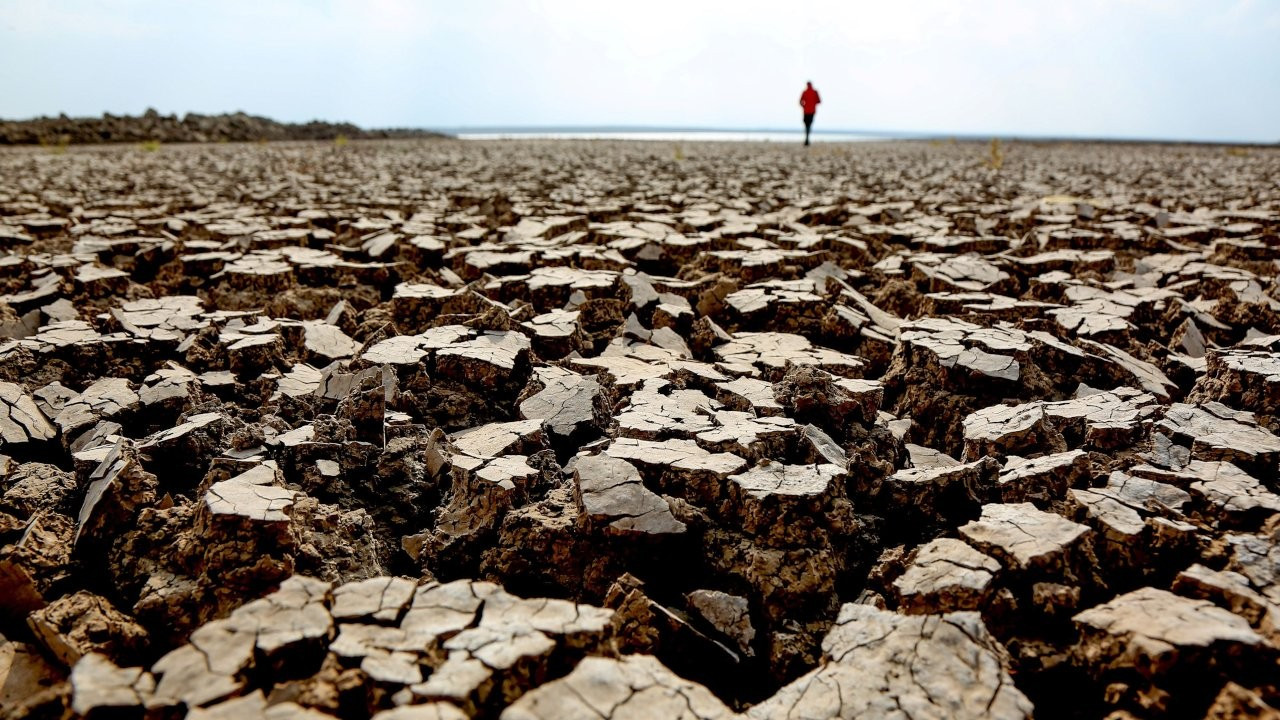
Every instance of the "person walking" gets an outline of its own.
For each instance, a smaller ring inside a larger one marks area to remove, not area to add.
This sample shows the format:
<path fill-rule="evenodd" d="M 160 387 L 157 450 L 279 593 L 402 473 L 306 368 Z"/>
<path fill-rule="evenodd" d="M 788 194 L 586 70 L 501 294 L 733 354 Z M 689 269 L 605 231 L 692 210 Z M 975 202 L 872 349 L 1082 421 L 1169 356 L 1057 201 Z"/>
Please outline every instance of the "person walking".
<path fill-rule="evenodd" d="M 811 82 L 807 82 L 805 90 L 803 91 L 799 101 L 803 112 L 803 120 L 805 128 L 805 135 L 804 146 L 810 145 L 810 132 L 817 106 L 821 101 L 819 94 L 813 86 Z"/>

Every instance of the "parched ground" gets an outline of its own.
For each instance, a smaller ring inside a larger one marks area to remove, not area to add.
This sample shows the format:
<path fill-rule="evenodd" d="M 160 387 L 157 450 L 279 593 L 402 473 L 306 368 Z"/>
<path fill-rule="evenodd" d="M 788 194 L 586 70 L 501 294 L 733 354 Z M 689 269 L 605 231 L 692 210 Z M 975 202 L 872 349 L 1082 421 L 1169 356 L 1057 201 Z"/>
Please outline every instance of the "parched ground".
<path fill-rule="evenodd" d="M 10 717 L 287 718 L 770 718 L 1277 717 L 1280 682 L 1280 149 L 1175 146 L 1043 144 L 876 143 L 841 145 L 441 141 L 13 149 L 0 153 L 0 705 Z"/>

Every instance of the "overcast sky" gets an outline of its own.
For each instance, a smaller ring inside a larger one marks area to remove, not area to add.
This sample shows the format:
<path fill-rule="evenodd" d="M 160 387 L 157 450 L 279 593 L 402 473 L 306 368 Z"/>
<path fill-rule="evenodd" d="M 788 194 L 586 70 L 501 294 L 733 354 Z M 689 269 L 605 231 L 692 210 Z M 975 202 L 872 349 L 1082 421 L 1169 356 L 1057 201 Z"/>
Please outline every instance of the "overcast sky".
<path fill-rule="evenodd" d="M 46 114 L 138 113 L 151 106 L 165 113 L 245 111 L 285 120 L 349 120 L 364 126 L 549 126 L 627 125 L 735 128 L 786 128 L 799 124 L 798 94 L 810 78 L 823 96 L 815 128 L 948 133 L 1280 141 L 1280 0 L 852 0 L 765 2 L 746 0 L 448 0 L 209 0 L 0 0 L 0 118 L 18 118 Z"/>

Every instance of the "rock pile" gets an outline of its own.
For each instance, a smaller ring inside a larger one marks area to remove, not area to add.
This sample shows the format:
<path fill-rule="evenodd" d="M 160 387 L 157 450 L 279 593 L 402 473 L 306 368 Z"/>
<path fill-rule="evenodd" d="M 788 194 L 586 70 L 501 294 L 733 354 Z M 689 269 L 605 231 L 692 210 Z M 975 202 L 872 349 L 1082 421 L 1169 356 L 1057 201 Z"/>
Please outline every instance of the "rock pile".
<path fill-rule="evenodd" d="M 1132 146 L 1013 146 L 997 174 L 973 147 L 885 143 L 820 149 L 701 144 L 673 155 L 663 143 L 391 143 L 180 146 L 160 157 L 126 148 L 0 154 L 0 705 L 8 717 L 433 718 L 1275 717 L 1280 703 L 1280 152 Z"/>

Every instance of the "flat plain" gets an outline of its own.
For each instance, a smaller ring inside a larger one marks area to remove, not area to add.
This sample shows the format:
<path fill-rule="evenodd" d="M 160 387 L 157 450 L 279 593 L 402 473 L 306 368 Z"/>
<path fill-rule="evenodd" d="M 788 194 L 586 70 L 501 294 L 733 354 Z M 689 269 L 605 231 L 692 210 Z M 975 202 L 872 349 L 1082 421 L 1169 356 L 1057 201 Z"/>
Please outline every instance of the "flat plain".
<path fill-rule="evenodd" d="M 827 144 L 419 140 L 2 149 L 0 161 L 0 705 L 11 717 L 369 718 L 773 718 L 1276 717 L 1280 684 L 1280 148 L 1134 144 L 906 142 Z"/>

